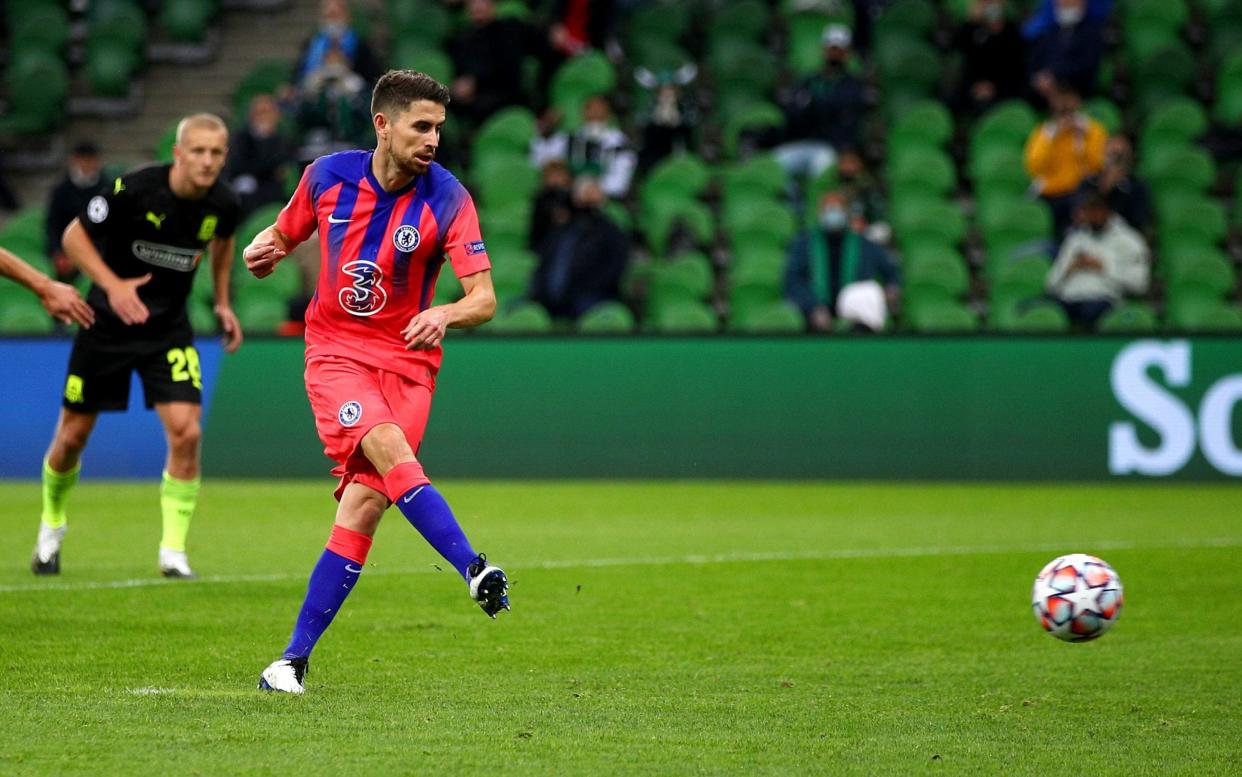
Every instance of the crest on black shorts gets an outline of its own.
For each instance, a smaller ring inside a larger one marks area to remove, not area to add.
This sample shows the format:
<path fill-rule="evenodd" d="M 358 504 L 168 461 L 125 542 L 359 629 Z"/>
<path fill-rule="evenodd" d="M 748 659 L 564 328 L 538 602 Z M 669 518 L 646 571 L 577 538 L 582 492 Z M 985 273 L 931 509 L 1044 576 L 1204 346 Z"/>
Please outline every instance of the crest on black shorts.
<path fill-rule="evenodd" d="M 393 239 L 394 245 L 399 251 L 406 252 L 412 251 L 419 245 L 421 238 L 419 231 L 415 227 L 408 225 L 402 225 L 394 232 Z"/>
<path fill-rule="evenodd" d="M 351 400 L 343 404 L 338 412 L 338 419 L 341 424 L 346 427 L 351 427 L 358 423 L 362 415 L 362 408 L 359 402 Z"/>

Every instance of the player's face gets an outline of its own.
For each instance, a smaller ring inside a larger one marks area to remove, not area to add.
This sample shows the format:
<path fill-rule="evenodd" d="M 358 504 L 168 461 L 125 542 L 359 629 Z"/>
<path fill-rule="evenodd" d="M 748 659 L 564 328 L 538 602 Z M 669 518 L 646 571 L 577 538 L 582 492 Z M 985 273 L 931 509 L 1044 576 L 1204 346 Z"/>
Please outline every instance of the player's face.
<path fill-rule="evenodd" d="M 209 189 L 215 183 L 225 163 L 227 152 L 227 132 L 209 127 L 193 127 L 186 130 L 183 142 L 174 147 L 174 162 L 181 167 L 183 179 L 188 179 L 196 188 Z"/>
<path fill-rule="evenodd" d="M 389 153 L 399 167 L 415 175 L 424 174 L 435 157 L 440 140 L 440 135 L 446 119 L 446 106 L 427 100 L 419 100 L 411 103 L 408 109 L 389 118 L 381 131 L 386 133 Z"/>

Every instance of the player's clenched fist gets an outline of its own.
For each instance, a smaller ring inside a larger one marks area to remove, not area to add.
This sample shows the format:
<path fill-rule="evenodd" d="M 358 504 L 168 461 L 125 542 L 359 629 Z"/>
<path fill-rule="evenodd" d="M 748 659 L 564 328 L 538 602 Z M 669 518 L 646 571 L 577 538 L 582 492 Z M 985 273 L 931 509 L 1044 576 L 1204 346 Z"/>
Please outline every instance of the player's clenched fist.
<path fill-rule="evenodd" d="M 286 254 L 275 242 L 274 238 L 267 229 L 263 231 L 247 246 L 243 253 L 243 258 L 249 271 L 257 278 L 265 278 L 273 272 L 276 265 Z"/>
<path fill-rule="evenodd" d="M 402 333 L 406 341 L 406 350 L 432 349 L 442 344 L 449 322 L 449 315 L 445 307 L 441 306 L 426 309 L 414 316 Z"/>

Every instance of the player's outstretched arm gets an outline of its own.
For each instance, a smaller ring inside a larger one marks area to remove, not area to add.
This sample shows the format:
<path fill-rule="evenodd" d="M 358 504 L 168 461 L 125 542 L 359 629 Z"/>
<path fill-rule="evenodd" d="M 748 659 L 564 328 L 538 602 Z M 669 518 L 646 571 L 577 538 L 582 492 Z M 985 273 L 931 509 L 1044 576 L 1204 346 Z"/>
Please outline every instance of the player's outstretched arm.
<path fill-rule="evenodd" d="M 94 323 L 94 312 L 81 297 L 73 286 L 56 281 L 43 275 L 10 251 L 0 248 L 0 274 L 25 286 L 38 295 L 43 306 L 49 314 L 67 324 L 76 323 L 88 329 Z"/>
<path fill-rule="evenodd" d="M 489 269 L 460 278 L 465 294 L 458 302 L 429 308 L 416 315 L 402 332 L 409 350 L 435 348 L 441 344 L 448 328 L 466 328 L 478 326 L 492 319 L 496 309 L 496 299 Z"/>
<path fill-rule="evenodd" d="M 107 296 L 109 305 L 121 320 L 128 325 L 145 323 L 149 315 L 149 311 L 138 295 L 138 288 L 150 281 L 152 277 L 150 273 L 134 278 L 120 278 L 106 264 L 79 219 L 75 218 L 65 229 L 62 239 L 63 248 L 66 254 Z"/>
<path fill-rule="evenodd" d="M 243 251 L 243 258 L 249 271 L 257 278 L 264 278 L 271 274 L 278 262 L 288 254 L 296 245 L 272 225 L 260 232 Z"/>
<path fill-rule="evenodd" d="M 235 244 L 235 238 L 231 237 L 226 239 L 214 238 L 209 245 L 214 295 L 214 311 L 220 323 L 223 336 L 223 346 L 226 353 L 233 353 L 240 347 L 243 337 L 241 325 L 231 306 L 229 282 Z"/>

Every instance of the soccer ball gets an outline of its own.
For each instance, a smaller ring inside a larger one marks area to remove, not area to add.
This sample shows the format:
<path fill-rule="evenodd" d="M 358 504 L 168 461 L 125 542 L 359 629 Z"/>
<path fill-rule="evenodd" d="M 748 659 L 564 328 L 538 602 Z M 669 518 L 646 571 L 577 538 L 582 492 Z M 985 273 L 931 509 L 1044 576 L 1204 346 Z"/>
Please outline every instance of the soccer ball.
<path fill-rule="evenodd" d="M 1059 557 L 1046 564 L 1035 579 L 1032 596 L 1035 617 L 1047 632 L 1059 639 L 1072 642 L 1086 642 L 1102 636 L 1119 617 L 1123 601 L 1123 589 L 1120 579 L 1112 567 L 1098 557 L 1077 553 Z"/>

